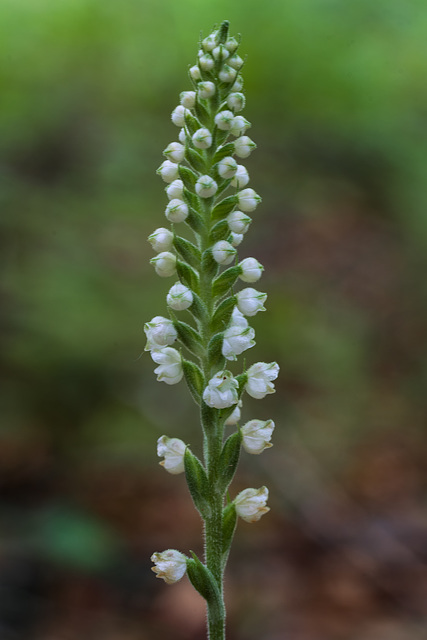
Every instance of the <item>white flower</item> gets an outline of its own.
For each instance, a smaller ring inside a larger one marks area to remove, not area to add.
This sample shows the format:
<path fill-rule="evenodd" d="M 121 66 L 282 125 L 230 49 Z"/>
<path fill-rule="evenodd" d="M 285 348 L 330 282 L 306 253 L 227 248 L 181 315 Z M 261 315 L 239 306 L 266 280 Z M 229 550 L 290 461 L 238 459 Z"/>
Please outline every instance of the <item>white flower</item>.
<path fill-rule="evenodd" d="M 255 419 L 248 422 L 240 428 L 243 437 L 242 444 L 247 453 L 254 454 L 260 454 L 267 448 L 273 447 L 270 442 L 275 425 L 272 420 L 264 421 Z"/>
<path fill-rule="evenodd" d="M 224 158 L 218 163 L 217 167 L 218 173 L 222 178 L 227 179 L 233 178 L 236 173 L 238 166 L 236 160 L 231 156 L 229 156 Z"/>
<path fill-rule="evenodd" d="M 185 154 L 185 149 L 184 145 L 178 142 L 171 142 L 168 146 L 162 153 L 171 161 L 175 163 L 183 162 Z"/>
<path fill-rule="evenodd" d="M 201 55 L 199 58 L 199 67 L 205 71 L 209 71 L 213 69 L 214 65 L 214 60 L 210 54 L 208 53 Z"/>
<path fill-rule="evenodd" d="M 195 147 L 201 149 L 205 149 L 209 148 L 212 144 L 212 136 L 210 132 L 207 128 L 201 128 L 196 131 L 193 135 L 192 140 Z"/>
<path fill-rule="evenodd" d="M 236 194 L 238 199 L 238 204 L 243 212 L 250 212 L 256 209 L 256 208 L 261 201 L 261 197 L 251 188 L 248 188 L 241 191 Z"/>
<path fill-rule="evenodd" d="M 252 220 L 252 219 L 241 211 L 235 210 L 228 215 L 227 218 L 228 225 L 231 231 L 235 233 L 242 234 L 246 233 Z"/>
<path fill-rule="evenodd" d="M 212 50 L 212 56 L 213 56 L 215 60 L 224 61 L 229 57 L 230 53 L 223 44 L 221 44 L 217 46 Z"/>
<path fill-rule="evenodd" d="M 167 295 L 167 304 L 173 309 L 178 311 L 187 309 L 192 305 L 193 301 L 193 294 L 191 290 L 186 286 L 180 283 L 176 283 L 176 284 L 172 286 Z"/>
<path fill-rule="evenodd" d="M 238 386 L 238 382 L 229 371 L 219 371 L 214 377 L 209 380 L 208 385 L 205 389 L 203 395 L 203 399 L 208 406 L 219 409 L 230 407 L 238 402 L 238 396 L 237 392 Z"/>
<path fill-rule="evenodd" d="M 201 79 L 201 74 L 198 65 L 193 65 L 189 70 L 190 75 L 193 80 L 196 81 Z"/>
<path fill-rule="evenodd" d="M 241 267 L 242 271 L 239 277 L 245 282 L 251 283 L 255 282 L 261 278 L 262 272 L 265 268 L 254 258 L 250 257 L 246 258 L 239 263 L 240 268 Z"/>
<path fill-rule="evenodd" d="M 188 109 L 181 105 L 178 105 L 173 111 L 171 115 L 171 119 L 173 123 L 177 126 L 182 127 L 185 125 L 185 116 L 190 113 Z"/>
<path fill-rule="evenodd" d="M 144 331 L 147 337 L 147 343 L 145 347 L 146 351 L 165 347 L 171 345 L 177 338 L 177 332 L 172 321 L 161 316 L 156 316 L 149 322 L 144 324 Z"/>
<path fill-rule="evenodd" d="M 162 277 L 167 277 L 171 276 L 175 273 L 176 267 L 176 256 L 170 252 L 166 251 L 160 253 L 149 261 L 154 265 L 155 270 L 158 275 Z"/>
<path fill-rule="evenodd" d="M 244 133 L 247 129 L 251 127 L 251 123 L 246 119 L 242 116 L 235 116 L 235 117 L 232 124 L 231 130 L 231 134 L 235 136 L 239 136 Z"/>
<path fill-rule="evenodd" d="M 248 184 L 249 180 L 249 175 L 247 169 L 242 165 L 238 165 L 237 170 L 235 175 L 231 181 L 231 186 L 238 188 L 243 188 Z"/>
<path fill-rule="evenodd" d="M 229 83 L 234 82 L 235 79 L 237 74 L 237 71 L 225 63 L 222 67 L 221 71 L 219 72 L 218 76 L 221 81 L 225 83 Z"/>
<path fill-rule="evenodd" d="M 241 111 L 245 106 L 246 101 L 244 94 L 237 92 L 228 94 L 230 95 L 227 98 L 227 105 L 236 112 Z"/>
<path fill-rule="evenodd" d="M 213 196 L 216 192 L 218 188 L 217 184 L 208 174 L 203 176 L 199 177 L 195 184 L 195 188 L 197 195 L 203 198 L 207 198 Z"/>
<path fill-rule="evenodd" d="M 227 426 L 231 426 L 236 425 L 239 421 L 241 416 L 241 412 L 242 402 L 240 399 L 238 403 L 236 406 L 233 411 L 227 419 L 225 420 L 224 425 Z"/>
<path fill-rule="evenodd" d="M 148 240 L 155 252 L 169 252 L 173 245 L 173 233 L 168 229 L 162 227 L 157 229 L 148 237 Z"/>
<path fill-rule="evenodd" d="M 256 143 L 247 136 L 241 136 L 234 141 L 234 147 L 236 155 L 241 158 L 247 158 L 256 147 Z"/>
<path fill-rule="evenodd" d="M 183 187 L 184 189 L 183 181 L 179 179 L 177 179 L 170 183 L 169 185 L 166 189 L 166 192 L 169 199 L 173 199 L 175 198 L 182 199 L 183 195 Z"/>
<path fill-rule="evenodd" d="M 267 294 L 258 291 L 252 288 L 244 288 L 236 294 L 238 309 L 245 315 L 250 317 L 255 315 L 260 311 L 265 311 L 265 307 L 263 305 L 267 298 Z"/>
<path fill-rule="evenodd" d="M 180 102 L 182 106 L 189 109 L 193 108 L 195 105 L 196 94 L 195 91 L 185 91 L 180 93 Z"/>
<path fill-rule="evenodd" d="M 179 174 L 178 171 L 178 165 L 170 160 L 165 160 L 159 168 L 157 169 L 156 173 L 162 177 L 165 182 L 170 183 L 177 179 Z"/>
<path fill-rule="evenodd" d="M 235 92 L 239 92 L 242 90 L 243 84 L 243 79 L 241 75 L 238 75 L 236 80 L 232 86 L 232 91 Z"/>
<path fill-rule="evenodd" d="M 243 60 L 239 55 L 235 54 L 230 58 L 229 57 L 228 63 L 231 67 L 237 70 L 239 70 L 242 66 L 244 61 Z"/>
<path fill-rule="evenodd" d="M 160 553 L 154 553 L 151 557 L 151 561 L 155 563 L 156 566 L 152 567 L 152 571 L 156 572 L 156 577 L 164 579 L 167 584 L 172 584 L 180 580 L 186 572 L 187 567 L 186 562 L 186 556 L 178 551 L 173 549 L 169 549 Z"/>
<path fill-rule="evenodd" d="M 245 388 L 246 392 L 252 397 L 256 399 L 262 399 L 267 395 L 275 392 L 274 386 L 271 382 L 277 378 L 279 371 L 279 365 L 275 362 L 270 363 L 258 362 L 251 366 L 247 371 L 247 382 Z"/>
<path fill-rule="evenodd" d="M 243 240 L 244 237 L 243 234 L 238 234 L 234 232 L 231 232 L 231 242 L 230 242 L 233 247 L 236 247 L 240 245 Z"/>
<path fill-rule="evenodd" d="M 179 133 L 178 136 L 179 141 L 184 145 L 185 145 L 187 137 L 187 136 L 185 128 L 186 127 L 181 128 Z"/>
<path fill-rule="evenodd" d="M 249 327 L 248 322 L 244 315 L 241 313 L 237 306 L 236 305 L 233 309 L 230 321 L 230 326 L 234 325 L 236 326 L 245 327 Z"/>
<path fill-rule="evenodd" d="M 200 82 L 197 87 L 198 91 L 199 98 L 204 99 L 208 99 L 212 97 L 215 93 L 216 89 L 214 82 L 206 81 L 204 82 Z"/>
<path fill-rule="evenodd" d="M 238 494 L 234 501 L 237 515 L 247 522 L 251 523 L 259 520 L 263 514 L 267 513 L 270 509 L 266 505 L 268 498 L 268 489 L 264 486 L 257 490 L 249 487 Z"/>
<path fill-rule="evenodd" d="M 184 442 L 177 438 L 169 438 L 164 435 L 157 440 L 157 455 L 165 458 L 159 464 L 165 468 L 165 470 L 174 475 L 184 472 L 184 457 L 186 446 Z"/>
<path fill-rule="evenodd" d="M 165 211 L 165 215 L 170 222 L 178 223 L 183 221 L 187 218 L 189 213 L 187 204 L 183 201 L 179 199 L 171 199 L 168 204 Z"/>
<path fill-rule="evenodd" d="M 183 372 L 181 356 L 177 350 L 171 347 L 167 347 L 160 349 L 151 351 L 151 356 L 155 363 L 160 364 L 154 371 L 157 376 L 157 381 L 162 381 L 169 385 L 177 384 L 183 378 Z"/>
<path fill-rule="evenodd" d="M 235 115 L 229 110 L 225 110 L 219 112 L 215 117 L 215 123 L 219 129 L 226 131 L 231 129 Z"/>
<path fill-rule="evenodd" d="M 224 335 L 222 349 L 222 355 L 228 360 L 237 360 L 236 356 L 240 355 L 244 351 L 254 346 L 255 342 L 253 339 L 255 335 L 254 329 L 248 326 L 247 327 L 243 327 L 236 325 L 232 325 L 224 331 Z"/>
<path fill-rule="evenodd" d="M 232 36 L 228 38 L 225 44 L 226 47 L 229 52 L 232 53 L 238 48 L 239 44 L 235 37 Z"/>
<path fill-rule="evenodd" d="M 222 240 L 215 243 L 212 248 L 212 254 L 214 259 L 218 264 L 222 265 L 226 265 L 231 263 L 236 255 L 236 251 L 230 243 L 226 241 Z"/>
<path fill-rule="evenodd" d="M 209 52 L 213 50 L 216 45 L 216 32 L 213 32 L 202 41 L 202 46 L 204 50 L 204 51 Z"/>

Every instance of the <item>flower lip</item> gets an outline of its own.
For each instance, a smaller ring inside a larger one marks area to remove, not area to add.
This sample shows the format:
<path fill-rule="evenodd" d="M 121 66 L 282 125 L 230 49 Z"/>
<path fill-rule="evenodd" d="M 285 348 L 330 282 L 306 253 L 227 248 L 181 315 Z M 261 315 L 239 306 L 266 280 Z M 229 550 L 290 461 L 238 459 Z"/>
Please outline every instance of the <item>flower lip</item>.
<path fill-rule="evenodd" d="M 172 584 L 180 580 L 186 572 L 187 568 L 186 559 L 185 555 L 174 549 L 169 549 L 160 553 L 154 553 L 151 557 L 151 561 L 155 563 L 155 567 L 152 567 L 152 571 L 156 573 L 156 577 L 161 578 L 168 584 Z"/>

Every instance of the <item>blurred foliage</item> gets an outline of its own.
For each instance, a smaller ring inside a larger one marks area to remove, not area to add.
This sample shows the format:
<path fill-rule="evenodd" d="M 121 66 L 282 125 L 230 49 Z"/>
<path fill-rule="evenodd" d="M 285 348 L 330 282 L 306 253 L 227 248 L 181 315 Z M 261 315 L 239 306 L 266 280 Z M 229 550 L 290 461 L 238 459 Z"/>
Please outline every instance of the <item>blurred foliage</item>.
<path fill-rule="evenodd" d="M 271 464 L 244 459 L 242 472 L 251 484 L 264 483 L 267 470 L 278 514 L 284 510 L 297 520 L 314 500 L 329 495 L 337 478 L 370 509 L 390 509 L 424 500 L 425 477 L 408 480 L 407 467 L 396 462 L 371 462 L 370 473 L 360 470 L 370 453 L 392 443 L 408 452 L 408 466 L 418 470 L 425 463 L 427 355 L 427 263 L 426 118 L 427 4 L 422 0 L 298 0 L 259 2 L 140 0 L 3 0 L 0 7 L 0 257 L 2 276 L 0 290 L 1 402 L 0 493 L 4 540 L 27 539 L 25 512 L 49 507 L 41 534 L 59 562 L 98 567 L 116 554 L 104 522 L 135 547 L 145 538 L 148 555 L 162 525 L 153 499 L 150 522 L 139 511 L 148 494 L 131 473 L 157 479 L 154 441 L 164 432 L 198 442 L 196 407 L 180 386 L 168 388 L 155 382 L 150 358 L 144 354 L 143 322 L 164 311 L 167 282 L 159 281 L 148 262 L 152 252 L 145 238 L 161 222 L 166 199 L 154 170 L 162 162 L 161 151 L 178 133 L 169 118 L 180 91 L 190 87 L 185 68 L 195 60 L 197 36 L 225 18 L 242 34 L 242 51 L 249 59 L 244 74 L 248 105 L 246 111 L 258 149 L 246 164 L 264 201 L 241 253 L 258 257 L 267 269 L 261 288 L 269 293 L 268 312 L 253 320 L 258 342 L 246 359 L 279 360 L 282 370 L 277 394 L 260 405 L 247 399 L 244 418 L 274 416 L 277 426 Z M 330 630 L 314 638 L 356 638 Z M 380 639 L 382 634 L 365 627 L 360 637 Z M 419 638 L 416 624 L 397 638 Z M 153 628 L 151 638 L 164 636 L 164 629 Z M 116 479 L 104 487 L 104 475 Z"/>

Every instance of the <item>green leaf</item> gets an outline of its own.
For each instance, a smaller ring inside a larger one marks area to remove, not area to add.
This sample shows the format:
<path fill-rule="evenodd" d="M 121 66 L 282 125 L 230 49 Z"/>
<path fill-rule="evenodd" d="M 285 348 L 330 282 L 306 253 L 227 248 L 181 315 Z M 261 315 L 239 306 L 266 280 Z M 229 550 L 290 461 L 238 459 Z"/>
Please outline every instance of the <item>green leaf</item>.
<path fill-rule="evenodd" d="M 219 467 L 219 480 L 220 484 L 219 489 L 222 492 L 226 491 L 234 476 L 237 466 L 240 454 L 242 438 L 240 430 L 231 435 L 225 442 L 220 456 Z"/>
<path fill-rule="evenodd" d="M 199 200 L 196 194 L 192 192 L 185 187 L 184 187 L 183 191 L 184 199 L 189 205 L 189 206 L 193 208 L 197 211 L 199 206 Z"/>
<path fill-rule="evenodd" d="M 201 124 L 191 113 L 187 112 L 185 116 L 185 122 L 191 136 L 199 129 L 201 128 Z"/>
<path fill-rule="evenodd" d="M 200 214 L 191 206 L 188 217 L 186 218 L 186 222 L 191 228 L 195 233 L 201 234 L 205 228 L 205 224 L 202 217 L 201 218 Z"/>
<path fill-rule="evenodd" d="M 211 278 L 211 279 L 216 276 L 218 272 L 219 266 L 213 257 L 211 249 L 207 249 L 202 256 L 202 268 L 203 272 Z"/>
<path fill-rule="evenodd" d="M 205 518 L 210 516 L 211 511 L 209 503 L 209 484 L 206 472 L 204 467 L 198 458 L 187 448 L 184 455 L 184 464 L 187 483 L 188 487 L 194 503 L 201 516 Z"/>
<path fill-rule="evenodd" d="M 204 159 L 201 154 L 196 151 L 187 145 L 185 153 L 186 159 L 192 167 L 192 168 L 202 174 L 206 174 L 206 164 Z"/>
<path fill-rule="evenodd" d="M 178 334 L 178 338 L 186 348 L 190 350 L 193 354 L 199 357 L 202 357 L 204 353 L 204 350 L 199 333 L 192 327 L 188 324 L 182 321 L 174 320 L 174 326 Z"/>
<path fill-rule="evenodd" d="M 216 205 L 213 210 L 211 214 L 211 218 L 213 221 L 222 219 L 226 217 L 234 208 L 238 201 L 237 196 L 233 195 L 225 198 Z"/>
<path fill-rule="evenodd" d="M 189 168 L 179 164 L 178 166 L 178 170 L 180 178 L 183 182 L 185 187 L 190 190 L 192 190 L 197 180 L 197 175 Z"/>
<path fill-rule="evenodd" d="M 224 158 L 228 156 L 232 156 L 233 155 L 235 150 L 234 144 L 235 143 L 231 142 L 218 149 L 214 155 L 212 163 L 214 164 L 218 162 Z"/>
<path fill-rule="evenodd" d="M 208 111 L 200 101 L 201 100 L 197 99 L 194 107 L 196 115 L 198 119 L 203 125 L 208 126 L 209 126 L 210 122 L 210 116 Z"/>
<path fill-rule="evenodd" d="M 202 394 L 205 386 L 205 382 L 203 374 L 200 368 L 193 362 L 188 360 L 182 359 L 182 363 L 184 375 L 187 385 L 193 398 L 198 405 L 200 405 L 201 401 Z"/>
<path fill-rule="evenodd" d="M 222 355 L 223 333 L 218 333 L 213 336 L 208 345 L 208 349 L 209 367 L 216 367 L 222 365 L 224 361 L 224 356 Z"/>
<path fill-rule="evenodd" d="M 176 269 L 180 280 L 195 292 L 199 292 L 199 279 L 198 275 L 194 269 L 185 262 L 177 260 L 176 265 Z"/>
<path fill-rule="evenodd" d="M 235 507 L 234 502 L 232 502 L 223 509 L 222 522 L 223 544 L 222 550 L 223 556 L 223 566 L 224 566 L 228 557 L 229 552 L 234 535 L 236 527 L 237 521 L 237 515 Z"/>
<path fill-rule="evenodd" d="M 198 592 L 207 602 L 211 620 L 224 620 L 224 607 L 217 583 L 214 577 L 210 571 L 197 557 L 193 552 L 193 558 L 187 558 L 187 574 L 193 586 Z"/>
<path fill-rule="evenodd" d="M 199 249 L 195 245 L 189 241 L 179 236 L 174 236 L 173 243 L 174 246 L 180 255 L 183 259 L 185 261 L 198 270 L 200 269 L 201 253 Z"/>
<path fill-rule="evenodd" d="M 221 296 L 225 294 L 235 283 L 241 272 L 241 267 L 237 266 L 234 266 L 229 268 L 223 272 L 213 281 L 212 286 L 212 292 L 214 297 Z"/>
<path fill-rule="evenodd" d="M 232 296 L 222 301 L 216 310 L 212 319 L 211 324 L 211 331 L 214 333 L 220 331 L 224 331 L 227 327 L 229 323 L 233 310 L 236 304 L 236 296 Z"/>
<path fill-rule="evenodd" d="M 227 239 L 230 234 L 230 231 L 228 223 L 226 220 L 221 220 L 220 222 L 216 223 L 210 232 L 209 239 L 210 242 L 213 243 L 218 242 L 216 241 Z"/>

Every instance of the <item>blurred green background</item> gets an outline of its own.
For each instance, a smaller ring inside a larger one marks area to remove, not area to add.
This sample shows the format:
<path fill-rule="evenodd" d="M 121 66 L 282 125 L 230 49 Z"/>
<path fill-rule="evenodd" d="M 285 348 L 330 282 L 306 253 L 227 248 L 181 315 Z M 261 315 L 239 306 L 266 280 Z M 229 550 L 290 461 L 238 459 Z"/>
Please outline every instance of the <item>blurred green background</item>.
<path fill-rule="evenodd" d="M 0 637 L 4 640 L 155 640 L 166 637 L 198 640 L 204 637 L 204 608 L 185 580 L 170 588 L 155 582 L 148 559 L 153 551 L 171 547 L 200 551 L 200 528 L 182 477 L 165 477 L 157 465 L 155 442 L 162 433 L 180 437 L 200 449 L 196 409 L 184 387 L 157 384 L 144 344 L 143 323 L 164 312 L 168 283 L 154 275 L 147 235 L 164 222 L 164 185 L 155 174 L 165 148 L 179 133 L 169 119 L 181 91 L 190 88 L 186 67 L 195 61 L 200 30 L 206 36 L 214 24 L 228 18 L 232 34 L 241 33 L 248 120 L 258 149 L 245 163 L 263 201 L 239 254 L 258 258 L 267 267 L 259 289 L 268 292 L 267 312 L 253 319 L 258 345 L 247 354 L 247 362 L 277 360 L 282 368 L 276 394 L 260 403 L 247 401 L 243 418 L 275 418 L 274 448 L 255 460 L 244 455 L 236 487 L 269 485 L 273 512 L 256 526 L 240 524 L 228 571 L 229 640 L 423 640 L 427 632 L 426 426 L 427 422 L 427 188 L 427 4 L 422 0 L 286 0 L 202 3 L 189 0 L 1 0 L 0 13 L 1 392 L 0 465 Z"/>

